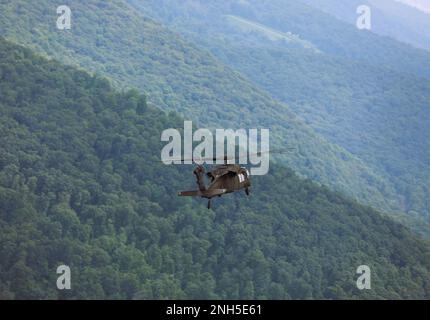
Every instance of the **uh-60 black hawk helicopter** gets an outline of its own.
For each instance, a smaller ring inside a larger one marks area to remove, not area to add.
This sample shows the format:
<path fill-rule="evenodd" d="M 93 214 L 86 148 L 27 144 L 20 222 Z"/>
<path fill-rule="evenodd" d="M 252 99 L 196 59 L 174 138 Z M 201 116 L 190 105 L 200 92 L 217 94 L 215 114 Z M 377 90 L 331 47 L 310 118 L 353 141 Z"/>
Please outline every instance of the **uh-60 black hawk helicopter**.
<path fill-rule="evenodd" d="M 192 191 L 183 191 L 178 193 L 179 196 L 199 197 L 208 199 L 208 209 L 211 209 L 211 202 L 212 198 L 239 191 L 244 190 L 247 196 L 249 196 L 251 184 L 250 175 L 247 169 L 237 164 L 230 164 L 227 162 L 236 158 L 225 156 L 220 158 L 199 158 L 198 161 L 206 161 L 210 160 L 215 161 L 220 160 L 224 160 L 224 164 L 216 165 L 214 169 L 206 173 L 203 165 L 198 165 L 193 172 L 196 177 L 198 190 Z M 205 172 L 210 181 L 209 185 L 206 185 L 205 180 Z M 259 152 L 253 155 L 259 155 L 270 152 Z M 187 159 L 193 161 L 197 159 Z M 283 153 L 278 151 L 274 153 Z M 182 162 L 187 160 L 181 159 Z"/>

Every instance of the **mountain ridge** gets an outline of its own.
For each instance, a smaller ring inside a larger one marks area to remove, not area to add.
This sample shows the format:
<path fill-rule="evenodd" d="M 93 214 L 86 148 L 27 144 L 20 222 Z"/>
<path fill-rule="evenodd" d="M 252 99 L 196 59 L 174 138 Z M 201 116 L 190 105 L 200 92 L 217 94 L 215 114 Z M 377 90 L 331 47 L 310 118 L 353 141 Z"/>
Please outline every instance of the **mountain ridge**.
<path fill-rule="evenodd" d="M 221 63 L 207 51 L 201 50 L 165 28 L 134 10 L 125 2 L 117 0 L 107 3 L 93 0 L 64 2 L 73 8 L 74 18 L 71 30 L 60 31 L 56 29 L 56 1 L 45 0 L 31 6 L 25 1 L 17 1 L 12 4 L 2 4 L 1 32 L 6 38 L 30 47 L 38 52 L 55 58 L 66 64 L 74 65 L 110 78 L 120 87 L 135 87 L 147 94 L 149 102 L 164 110 L 173 110 L 200 125 L 210 128 L 216 126 L 227 127 L 270 127 L 273 146 L 289 146 L 297 148 L 298 152 L 287 159 L 287 163 L 300 174 L 344 192 L 360 200 L 390 212 L 399 210 L 399 203 L 393 188 L 361 161 L 341 148 L 316 135 L 289 111 L 288 107 L 277 102 L 262 90 L 252 85 L 239 73 Z M 26 12 L 31 18 L 31 24 L 15 16 L 19 6 L 20 12 Z M 39 30 L 35 34 L 29 30 Z"/>
<path fill-rule="evenodd" d="M 327 140 L 343 148 L 360 159 L 395 190 L 399 208 L 412 216 L 418 215 L 428 220 L 430 216 L 429 190 L 428 185 L 430 174 L 427 169 L 430 163 L 427 122 L 430 116 L 427 106 L 430 102 L 430 81 L 424 76 L 429 70 L 430 55 L 424 51 L 412 49 L 407 45 L 363 31 L 354 30 L 354 27 L 336 20 L 296 1 L 271 1 L 269 5 L 251 0 L 245 5 L 239 5 L 235 0 L 219 3 L 202 3 L 191 11 L 191 4 L 201 3 L 197 1 L 176 2 L 141 0 L 130 0 L 133 5 L 175 29 L 210 51 L 227 65 L 239 71 L 274 98 L 287 104 L 294 114 Z M 322 44 L 330 33 L 330 45 L 320 45 L 321 54 L 312 54 L 300 48 L 278 42 L 265 41 L 255 35 L 238 31 L 224 24 L 219 18 L 225 14 L 240 14 L 248 19 L 273 27 L 280 26 L 276 30 L 291 30 L 295 33 L 304 34 L 314 43 Z M 422 72 L 417 73 L 415 59 L 423 63 Z M 400 58 L 406 60 L 409 65 L 415 64 L 413 68 L 401 66 Z M 345 32 L 329 33 L 330 30 L 341 30 L 345 28 Z"/>
<path fill-rule="evenodd" d="M 240 194 L 218 199 L 215 211 L 206 209 L 199 201 L 177 197 L 176 190 L 195 183 L 189 167 L 162 165 L 158 158 L 161 147 L 160 134 L 167 127 L 181 127 L 183 119 L 173 112 L 167 113 L 147 105 L 146 98 L 135 90 L 116 92 L 106 79 L 37 55 L 28 49 L 0 38 L 0 142 L 2 148 L 0 155 L 0 299 L 178 299 L 405 299 L 428 298 L 430 294 L 430 243 L 418 238 L 407 229 L 376 212 L 312 182 L 300 179 L 290 169 L 273 164 L 270 174 L 254 179 L 250 198 Z M 372 271 L 372 290 L 359 291 L 356 287 L 356 267 L 367 263 Z M 57 266 L 69 265 L 72 273 L 72 290 L 61 291 L 56 289 Z"/>

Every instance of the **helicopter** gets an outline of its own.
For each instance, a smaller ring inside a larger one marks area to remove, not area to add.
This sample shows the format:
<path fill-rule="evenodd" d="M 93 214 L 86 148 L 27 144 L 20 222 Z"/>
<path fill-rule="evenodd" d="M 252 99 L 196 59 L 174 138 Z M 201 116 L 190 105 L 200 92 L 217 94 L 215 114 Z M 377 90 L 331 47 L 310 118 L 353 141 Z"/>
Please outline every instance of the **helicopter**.
<path fill-rule="evenodd" d="M 229 157 L 225 155 L 224 157 L 210 159 L 214 161 L 224 159 L 224 164 L 216 165 L 215 168 L 206 173 L 205 169 L 203 165 L 199 165 L 194 169 L 193 173 L 196 177 L 196 182 L 199 190 L 189 191 L 182 191 L 178 193 L 178 196 L 187 197 L 199 197 L 208 199 L 207 209 L 211 209 L 211 203 L 213 198 L 222 196 L 227 194 L 244 190 L 246 195 L 249 196 L 250 192 L 251 183 L 249 171 L 245 168 L 237 164 L 229 164 L 228 161 L 236 158 L 232 157 Z M 206 186 L 205 179 L 205 175 L 210 179 L 210 183 Z M 267 152 L 259 152 L 255 155 L 260 155 Z M 204 158 L 198 160 L 209 160 Z"/>

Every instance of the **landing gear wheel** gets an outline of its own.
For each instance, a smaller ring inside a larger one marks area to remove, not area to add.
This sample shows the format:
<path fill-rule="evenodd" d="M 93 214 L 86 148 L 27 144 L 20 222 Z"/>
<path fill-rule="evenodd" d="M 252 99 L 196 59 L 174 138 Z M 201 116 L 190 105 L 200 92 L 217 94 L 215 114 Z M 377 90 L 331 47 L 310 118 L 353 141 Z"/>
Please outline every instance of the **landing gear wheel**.
<path fill-rule="evenodd" d="M 245 188 L 245 192 L 248 197 L 250 194 L 249 188 Z"/>

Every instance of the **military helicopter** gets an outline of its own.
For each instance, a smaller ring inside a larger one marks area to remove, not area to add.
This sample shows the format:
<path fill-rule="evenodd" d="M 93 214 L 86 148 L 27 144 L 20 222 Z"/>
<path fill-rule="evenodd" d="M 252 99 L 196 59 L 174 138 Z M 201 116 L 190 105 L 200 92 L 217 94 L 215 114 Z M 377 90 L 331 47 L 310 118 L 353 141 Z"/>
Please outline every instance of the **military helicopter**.
<path fill-rule="evenodd" d="M 216 165 L 214 169 L 206 173 L 205 169 L 202 165 L 198 165 L 193 172 L 196 177 L 196 182 L 199 190 L 191 191 L 183 191 L 178 193 L 178 196 L 193 197 L 199 197 L 208 199 L 208 209 L 210 209 L 212 198 L 239 191 L 243 189 L 248 197 L 250 194 L 250 188 L 251 186 L 250 175 L 247 169 L 237 164 L 229 164 L 228 161 L 236 159 L 234 157 L 229 157 L 225 155 L 223 158 L 216 158 L 210 159 L 215 161 L 224 159 L 224 164 Z M 205 172 L 210 181 L 209 185 L 206 185 L 205 180 Z M 259 152 L 254 155 L 259 155 L 270 152 Z M 197 159 L 203 161 L 207 161 L 209 158 Z M 280 153 L 279 151 L 275 153 Z"/>

